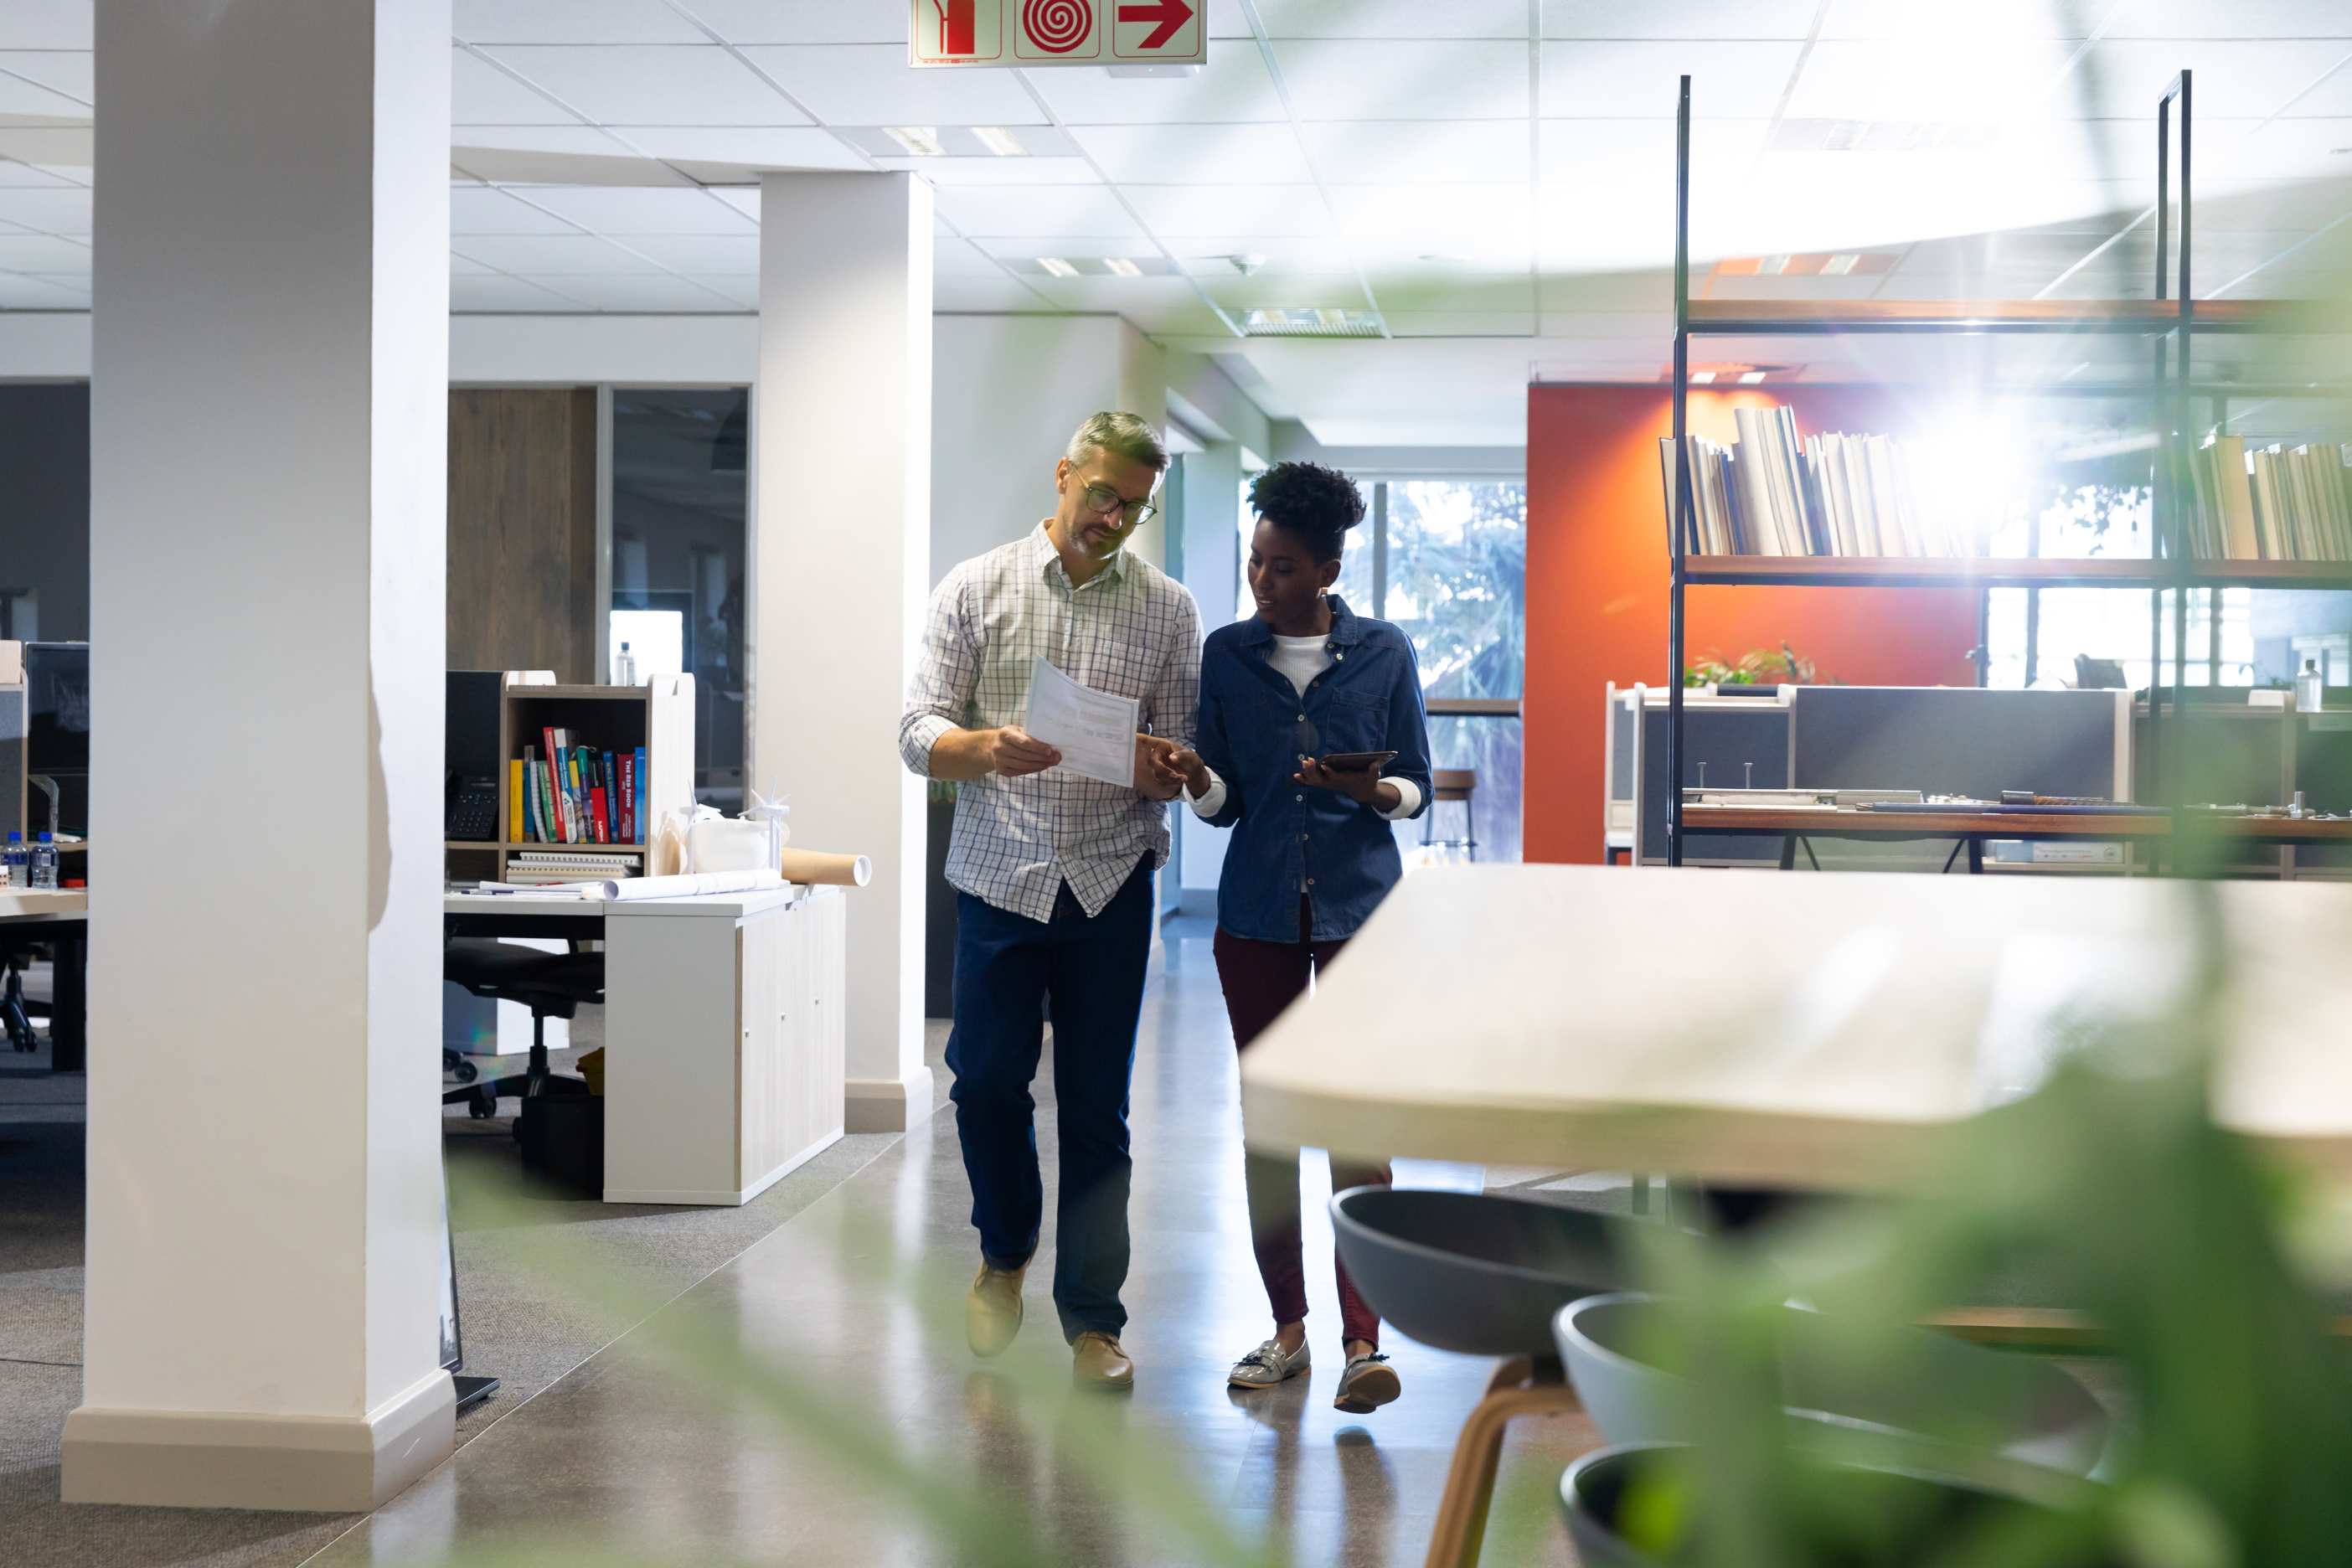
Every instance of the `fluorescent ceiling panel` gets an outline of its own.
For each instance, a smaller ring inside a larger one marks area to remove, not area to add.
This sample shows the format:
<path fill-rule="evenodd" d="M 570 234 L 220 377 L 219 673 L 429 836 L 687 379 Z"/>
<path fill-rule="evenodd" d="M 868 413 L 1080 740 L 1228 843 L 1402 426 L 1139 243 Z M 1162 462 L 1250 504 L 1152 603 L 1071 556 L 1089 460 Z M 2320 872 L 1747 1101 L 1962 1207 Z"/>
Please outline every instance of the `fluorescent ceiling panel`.
<path fill-rule="evenodd" d="M 695 46 L 502 46 L 482 51 L 550 92 L 590 120 L 607 124 L 793 125 L 808 122 L 789 102 L 729 52 L 713 45 Z"/>
<path fill-rule="evenodd" d="M 1286 42 L 1276 46 L 1276 59 L 1301 119 L 1311 121 L 1526 119 L 1528 112 L 1528 49 L 1522 28 L 1519 40 L 1391 40 L 1330 39 Z"/>
<path fill-rule="evenodd" d="M 744 55 L 776 79 L 825 125 L 1000 125 L 1017 129 L 1045 119 L 1008 70 L 988 68 L 914 70 L 908 68 L 903 11 L 897 44 L 746 47 Z"/>
<path fill-rule="evenodd" d="M 658 0 L 564 0 L 554 5 L 544 0 L 455 0 L 452 29 L 457 37 L 472 42 L 547 44 L 702 44 L 709 42 L 702 33 Z"/>

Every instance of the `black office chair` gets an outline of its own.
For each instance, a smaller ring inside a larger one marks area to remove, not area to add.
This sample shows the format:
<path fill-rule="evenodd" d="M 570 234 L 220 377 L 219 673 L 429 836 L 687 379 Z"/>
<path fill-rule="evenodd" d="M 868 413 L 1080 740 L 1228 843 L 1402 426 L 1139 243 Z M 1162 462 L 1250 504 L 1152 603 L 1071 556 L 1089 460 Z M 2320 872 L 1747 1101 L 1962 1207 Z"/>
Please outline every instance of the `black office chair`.
<path fill-rule="evenodd" d="M 598 952 L 551 953 L 492 939 L 452 938 L 444 942 L 444 976 L 481 997 L 519 1002 L 531 1009 L 533 1036 L 525 1074 L 477 1081 L 445 1092 L 444 1104 L 467 1103 L 477 1119 L 495 1115 L 498 1098 L 587 1098 L 591 1090 L 583 1079 L 552 1074 L 544 1040 L 544 1020 L 550 1016 L 572 1019 L 579 1004 L 603 1002 L 604 955 Z"/>

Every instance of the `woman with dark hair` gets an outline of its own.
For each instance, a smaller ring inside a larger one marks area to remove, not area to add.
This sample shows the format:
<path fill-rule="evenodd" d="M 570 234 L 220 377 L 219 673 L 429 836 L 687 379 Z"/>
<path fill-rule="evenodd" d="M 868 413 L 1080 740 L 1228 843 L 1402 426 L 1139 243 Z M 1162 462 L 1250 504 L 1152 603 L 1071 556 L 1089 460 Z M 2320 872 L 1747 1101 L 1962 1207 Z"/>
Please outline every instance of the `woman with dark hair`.
<path fill-rule="evenodd" d="M 1428 740 L 1417 666 L 1410 640 L 1393 625 L 1360 616 L 1334 594 L 1347 531 L 1364 517 L 1364 501 L 1346 475 L 1314 464 L 1288 462 L 1258 475 L 1249 495 L 1257 521 L 1247 562 L 1256 616 L 1213 631 L 1204 647 L 1196 752 L 1168 746 L 1153 753 L 1168 783 L 1180 780 L 1193 811 L 1213 825 L 1234 826 L 1220 882 L 1214 952 L 1237 1048 L 1244 1050 L 1339 952 L 1402 872 L 1391 822 L 1417 816 L 1430 795 Z M 1297 1162 L 1248 1153 L 1244 1171 L 1255 1253 L 1276 1331 L 1234 1366 L 1228 1380 L 1236 1388 L 1270 1388 L 1308 1370 Z M 1342 1411 L 1366 1413 L 1399 1396 L 1399 1377 L 1378 1351 L 1379 1323 L 1338 1267 L 1345 1365 L 1334 1403 Z M 1389 1181 L 1385 1165 L 1332 1154 L 1333 1189 Z"/>

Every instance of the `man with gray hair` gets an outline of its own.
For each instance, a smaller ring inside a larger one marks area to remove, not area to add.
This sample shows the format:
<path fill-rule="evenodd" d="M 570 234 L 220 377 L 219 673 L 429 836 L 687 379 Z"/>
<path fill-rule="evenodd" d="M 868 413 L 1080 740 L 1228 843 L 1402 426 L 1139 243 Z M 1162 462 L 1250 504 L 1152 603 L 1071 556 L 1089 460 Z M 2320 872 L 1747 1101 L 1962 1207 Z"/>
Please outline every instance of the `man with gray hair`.
<path fill-rule="evenodd" d="M 1043 1204 L 1030 1088 L 1041 1059 L 1043 1009 L 1050 1000 L 1059 1156 L 1054 1300 L 1080 1384 L 1131 1388 L 1133 1369 L 1118 1341 L 1127 1318 L 1119 1295 L 1128 1269 L 1129 1092 L 1154 913 L 1150 873 L 1169 858 L 1167 803 L 1177 791 L 1147 761 L 1150 750 L 1190 742 L 1195 720 L 1202 642 L 1199 610 L 1186 590 L 1126 548 L 1145 520 L 1170 456 L 1150 426 L 1134 414 L 1105 412 L 1085 420 L 1055 468 L 1056 510 L 1023 538 L 954 567 L 935 591 L 900 729 L 901 757 L 916 774 L 961 782 L 946 875 L 959 892 L 953 1026 L 946 1058 L 982 1259 L 965 1304 L 968 1342 L 980 1356 L 1001 1353 L 1021 1326 L 1023 1278 L 1038 1242 Z M 1040 657 L 1084 686 L 1139 702 L 1134 778 L 1117 785 L 1059 770 L 1060 752 L 1023 731 L 1033 659 Z"/>

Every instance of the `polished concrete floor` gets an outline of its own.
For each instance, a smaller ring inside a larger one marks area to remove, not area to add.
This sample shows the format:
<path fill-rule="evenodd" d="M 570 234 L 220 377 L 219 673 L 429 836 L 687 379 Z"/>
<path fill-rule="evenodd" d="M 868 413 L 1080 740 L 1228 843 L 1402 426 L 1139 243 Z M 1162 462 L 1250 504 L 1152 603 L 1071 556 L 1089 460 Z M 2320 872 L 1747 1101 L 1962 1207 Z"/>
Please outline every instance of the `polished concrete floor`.
<path fill-rule="evenodd" d="M 1124 1400 L 1074 1393 L 1048 1300 L 1054 1136 L 1049 1072 L 1040 1072 L 1038 1138 L 1049 1185 L 1048 1234 L 1032 1274 L 1029 1323 L 1010 1354 L 982 1363 L 962 1343 L 959 1303 L 976 1256 L 950 1112 L 899 1138 L 855 1140 L 763 1216 L 739 1211 L 604 1211 L 603 1205 L 460 1194 L 460 1276 L 467 1284 L 468 1369 L 520 1373 L 505 1394 L 467 1419 L 457 1455 L 390 1506 L 364 1519 L 265 1515 L 236 1517 L 65 1509 L 54 1502 L 54 1468 L 20 1469 L 0 1498 L 0 1558 L 13 1562 L 420 1563 L 445 1560 L 754 1563 L 1421 1563 L 1460 1420 L 1479 1397 L 1490 1364 L 1391 1339 L 1405 1396 L 1367 1417 L 1330 1407 L 1340 1355 L 1318 1166 L 1307 1166 L 1313 1374 L 1264 1394 L 1228 1391 L 1223 1373 L 1270 1325 L 1246 1239 L 1234 1059 L 1202 921 L 1171 925 L 1168 970 L 1148 996 L 1134 1083 L 1134 1262 L 1127 1293 L 1138 1387 Z M 1598 1440 L 1581 1416 L 1520 1422 L 1508 1445 L 1486 1562 L 1572 1562 L 1549 1498 L 1564 1463 Z M 1401 1181 L 1475 1184 L 1476 1168 L 1403 1166 Z M 177 1550 L 163 1526 L 165 1514 L 188 1520 Z M 453 1144 L 498 1129 L 452 1124 Z M 94 1512 L 159 1518 L 74 1521 Z"/>

